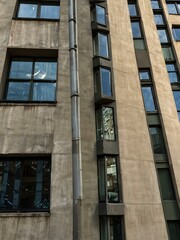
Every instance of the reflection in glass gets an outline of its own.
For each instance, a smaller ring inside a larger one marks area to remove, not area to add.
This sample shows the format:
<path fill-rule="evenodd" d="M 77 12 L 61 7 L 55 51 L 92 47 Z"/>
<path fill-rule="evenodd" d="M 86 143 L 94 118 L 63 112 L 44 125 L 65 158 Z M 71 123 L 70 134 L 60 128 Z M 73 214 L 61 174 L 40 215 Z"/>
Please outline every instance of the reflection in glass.
<path fill-rule="evenodd" d="M 97 122 L 97 139 L 100 140 L 104 139 L 107 140 L 115 140 L 115 136 L 114 121 L 114 116 L 113 109 L 109 107 L 104 107 L 101 109 L 97 110 L 96 120 Z"/>
<path fill-rule="evenodd" d="M 96 5 L 96 20 L 98 24 L 106 25 L 106 15 L 105 8 L 98 5 Z"/>
<path fill-rule="evenodd" d="M 161 191 L 163 199 L 164 200 L 175 200 L 175 197 L 174 190 L 171 178 L 170 173 L 168 168 L 159 168 L 158 170 L 158 174 L 159 178 Z"/>
<path fill-rule="evenodd" d="M 156 109 L 154 102 L 152 91 L 152 88 L 150 87 L 142 87 L 142 91 L 145 107 L 146 111 L 151 112 L 151 111 L 155 111 Z"/>
<path fill-rule="evenodd" d="M 135 49 L 146 49 L 145 43 L 144 39 L 135 39 L 133 40 Z"/>
<path fill-rule="evenodd" d="M 54 101 L 55 99 L 55 93 L 56 87 L 56 83 L 41 83 L 37 82 L 33 84 L 33 100 L 36 101 Z"/>
<path fill-rule="evenodd" d="M 162 14 L 154 14 L 154 18 L 156 25 L 164 25 L 164 20 Z"/>
<path fill-rule="evenodd" d="M 174 83 L 179 81 L 179 77 L 177 72 L 175 64 L 166 64 L 166 67 L 168 72 L 169 78 L 171 83 Z"/>
<path fill-rule="evenodd" d="M 163 56 L 164 56 L 165 61 L 172 60 L 174 60 L 174 56 L 173 53 L 172 48 L 168 46 L 164 46 L 162 45 Z"/>
<path fill-rule="evenodd" d="M 24 61 L 12 61 L 11 64 L 9 78 L 14 79 L 29 79 L 31 78 L 32 70 L 32 62 Z"/>
<path fill-rule="evenodd" d="M 171 14 L 177 14 L 177 10 L 175 4 L 173 3 L 167 3 L 168 13 Z"/>
<path fill-rule="evenodd" d="M 140 22 L 131 22 L 132 31 L 133 37 L 134 38 L 141 38 L 141 37 Z"/>
<path fill-rule="evenodd" d="M 24 100 L 28 100 L 29 98 L 30 83 L 28 82 L 9 82 L 7 91 L 7 95 L 6 99 L 9 100 L 16 100 L 14 101 L 18 100 L 20 101 Z"/>
<path fill-rule="evenodd" d="M 118 216 L 114 217 L 116 216 L 112 217 L 109 218 L 110 224 L 110 240 L 122 240 L 122 231 L 121 222 L 121 218 Z"/>
<path fill-rule="evenodd" d="M 180 110 L 180 91 L 173 91 L 174 98 L 177 110 Z"/>
<path fill-rule="evenodd" d="M 147 70 L 140 70 L 139 72 L 139 76 L 141 81 L 146 81 L 150 80 L 150 72 Z"/>
<path fill-rule="evenodd" d="M 99 56 L 107 58 L 109 57 L 108 41 L 108 36 L 103 34 L 98 33 L 98 40 L 99 52 Z"/>
<path fill-rule="evenodd" d="M 49 19 L 59 19 L 60 15 L 59 17 L 60 13 L 60 7 L 58 6 L 45 5 L 41 5 L 40 16 L 40 18 Z"/>
<path fill-rule="evenodd" d="M 130 16 L 137 16 L 136 4 L 128 4 L 128 5 Z"/>
<path fill-rule="evenodd" d="M 156 30 L 158 31 L 159 38 L 161 43 L 168 43 L 168 41 L 167 34 L 165 29 L 160 29 Z"/>
<path fill-rule="evenodd" d="M 47 80 L 45 79 L 50 80 L 56 80 L 57 67 L 57 63 L 55 62 L 37 62 L 39 61 L 35 62 L 34 74 L 33 75 L 34 79 L 37 79 L 42 80 L 40 79 Z"/>
<path fill-rule="evenodd" d="M 102 94 L 105 96 L 110 96 L 108 97 L 112 96 L 111 80 L 111 71 L 109 69 L 103 68 L 101 66 L 100 70 L 101 78 Z"/>
<path fill-rule="evenodd" d="M 49 209 L 49 204 L 50 182 L 50 162 L 45 160 L 35 160 L 18 159 L 16 160 L 1 160 L 2 168 L 1 188 L 0 201 L 0 210 L 20 210 L 24 211 L 35 210 L 39 210 L 41 211 Z"/>
<path fill-rule="evenodd" d="M 162 131 L 160 127 L 149 127 L 150 134 L 152 142 L 153 150 L 155 154 L 166 154 L 166 149 L 163 136 Z"/>
<path fill-rule="evenodd" d="M 20 18 L 36 18 L 37 16 L 37 4 L 28 4 L 20 3 L 19 7 L 18 16 Z"/>
<path fill-rule="evenodd" d="M 105 157 L 106 164 L 107 178 L 107 186 L 108 202 L 118 202 L 119 200 L 118 180 L 117 175 L 117 165 L 116 158 L 112 157 Z"/>
<path fill-rule="evenodd" d="M 159 2 L 159 0 L 151 0 L 151 3 L 152 9 L 161 9 Z"/>
<path fill-rule="evenodd" d="M 172 29 L 173 33 L 174 39 L 178 41 L 180 40 L 180 28 L 174 28 Z"/>

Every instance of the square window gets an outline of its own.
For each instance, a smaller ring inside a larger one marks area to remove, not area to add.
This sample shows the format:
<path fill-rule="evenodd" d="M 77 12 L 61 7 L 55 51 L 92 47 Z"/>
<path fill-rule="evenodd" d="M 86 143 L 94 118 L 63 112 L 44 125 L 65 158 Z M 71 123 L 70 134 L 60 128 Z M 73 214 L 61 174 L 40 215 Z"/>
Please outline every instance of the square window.
<path fill-rule="evenodd" d="M 176 65 L 174 63 L 170 64 L 172 63 L 167 63 L 166 66 L 168 72 L 170 83 L 174 83 L 179 82 L 179 75 L 177 71 Z"/>
<path fill-rule="evenodd" d="M 162 14 L 154 14 L 154 18 L 156 25 L 164 25 L 165 23 L 164 24 L 164 19 Z"/>
<path fill-rule="evenodd" d="M 173 52 L 172 47 L 167 45 L 167 46 L 162 45 L 162 50 L 165 61 L 174 61 L 174 56 Z"/>
<path fill-rule="evenodd" d="M 164 29 L 159 29 L 157 30 L 158 32 L 159 38 L 161 43 L 168 43 L 167 31 Z"/>
<path fill-rule="evenodd" d="M 56 89 L 57 67 L 57 63 L 56 59 L 52 59 L 28 58 L 25 59 L 21 58 L 12 58 L 10 64 L 10 68 L 7 80 L 5 99 L 11 101 L 27 101 L 50 102 L 54 102 L 56 97 Z"/>
<path fill-rule="evenodd" d="M 153 10 L 156 10 L 161 9 L 160 3 L 159 0 L 151 0 L 151 5 Z"/>
<path fill-rule="evenodd" d="M 47 1 L 43 0 L 39 0 L 38 3 L 34 0 L 30 1 L 31 0 L 23 1 L 24 0 L 20 1 L 19 2 L 17 14 L 17 18 L 30 18 L 47 19 L 58 20 L 60 17 L 60 2 L 59 0 L 55 0 L 47 3 Z"/>
<path fill-rule="evenodd" d="M 0 211 L 5 211 L 24 212 L 31 211 L 29 212 L 38 211 L 49 211 L 50 207 L 50 180 L 51 166 L 50 157 L 45 156 L 39 157 L 24 157 L 0 157 L 0 174 L 1 178 L 0 195 Z"/>
<path fill-rule="evenodd" d="M 168 13 L 171 14 L 178 14 L 177 10 L 176 5 L 175 3 L 167 3 Z"/>
<path fill-rule="evenodd" d="M 150 71 L 148 70 L 139 70 L 139 76 L 141 81 L 151 81 Z"/>
<path fill-rule="evenodd" d="M 136 4 L 134 3 L 130 3 L 128 4 L 129 12 L 130 16 L 137 16 L 138 15 L 137 12 Z"/>

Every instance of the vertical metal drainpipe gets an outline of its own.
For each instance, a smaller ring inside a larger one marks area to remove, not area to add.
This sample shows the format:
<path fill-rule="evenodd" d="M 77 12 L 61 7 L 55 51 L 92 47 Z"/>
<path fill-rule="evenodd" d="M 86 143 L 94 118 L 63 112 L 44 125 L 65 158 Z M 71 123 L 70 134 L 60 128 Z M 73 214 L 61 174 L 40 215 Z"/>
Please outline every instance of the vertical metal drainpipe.
<path fill-rule="evenodd" d="M 77 33 L 77 24 L 76 20 L 77 14 L 77 0 L 69 0 L 69 42 L 70 64 L 70 71 L 71 93 L 71 111 L 72 133 L 72 168 L 73 174 L 72 178 L 73 182 L 73 240 L 82 240 L 81 233 L 81 202 L 83 197 L 82 184 L 82 170 L 81 147 L 80 123 L 80 106 L 79 85 L 78 62 L 78 56 Z"/>

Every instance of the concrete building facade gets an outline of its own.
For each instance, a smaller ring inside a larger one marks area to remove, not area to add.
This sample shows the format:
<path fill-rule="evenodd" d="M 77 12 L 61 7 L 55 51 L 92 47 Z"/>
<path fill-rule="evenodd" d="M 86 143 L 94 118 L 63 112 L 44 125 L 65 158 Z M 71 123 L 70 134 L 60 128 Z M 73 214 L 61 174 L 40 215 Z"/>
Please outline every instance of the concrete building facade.
<path fill-rule="evenodd" d="M 81 240 L 180 240 L 180 212 L 179 208 L 180 182 L 180 147 L 180 74 L 180 1 L 160 0 L 71 0 L 67 1 L 51 0 L 0 0 L 0 163 L 0 240 Z"/>

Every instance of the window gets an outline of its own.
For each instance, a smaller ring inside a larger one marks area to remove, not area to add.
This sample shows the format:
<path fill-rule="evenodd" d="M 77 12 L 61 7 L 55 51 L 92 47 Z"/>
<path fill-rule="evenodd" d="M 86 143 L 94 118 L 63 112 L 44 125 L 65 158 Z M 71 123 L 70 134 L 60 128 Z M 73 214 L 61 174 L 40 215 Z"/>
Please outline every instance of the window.
<path fill-rule="evenodd" d="M 96 22 L 99 24 L 106 25 L 106 11 L 104 7 L 98 5 L 97 4 L 95 8 L 96 16 Z"/>
<path fill-rule="evenodd" d="M 50 207 L 50 174 L 51 170 L 50 163 L 50 157 L 45 156 L 43 157 L 0 157 L 0 178 L 1 182 L 0 193 L 0 211 L 16 211 L 20 212 L 31 211 L 49 211 Z"/>
<path fill-rule="evenodd" d="M 174 38 L 176 41 L 180 41 L 180 26 L 175 26 L 177 27 L 173 27 L 172 30 Z"/>
<path fill-rule="evenodd" d="M 162 129 L 160 127 L 156 126 L 149 127 L 150 136 L 151 136 L 152 143 L 154 154 L 166 154 L 166 149 L 164 141 L 164 138 L 162 133 Z"/>
<path fill-rule="evenodd" d="M 55 101 L 56 80 L 57 76 L 57 63 L 56 59 L 47 59 L 35 58 L 37 59 L 29 58 L 12 58 L 10 65 L 10 69 L 7 81 L 6 93 L 5 94 L 5 99 L 11 101 L 27 101 L 50 102 Z"/>
<path fill-rule="evenodd" d="M 151 5 L 153 10 L 157 10 L 162 8 L 161 7 L 159 1 L 160 0 L 151 0 Z"/>
<path fill-rule="evenodd" d="M 95 72 L 95 93 L 101 93 L 103 96 L 108 97 L 112 97 L 112 87 L 111 74 L 111 70 L 107 68 L 102 67 L 101 66 L 99 70 Z M 100 78 L 100 82 L 99 80 Z"/>
<path fill-rule="evenodd" d="M 95 55 L 97 55 L 101 57 L 108 58 L 109 58 L 109 52 L 108 39 L 108 35 L 102 33 L 98 33 L 95 37 Z"/>
<path fill-rule="evenodd" d="M 164 24 L 164 19 L 162 14 L 154 14 L 154 18 L 156 25 L 164 25 L 165 23 Z"/>
<path fill-rule="evenodd" d="M 154 101 L 153 93 L 152 91 L 152 87 L 150 86 L 142 86 L 142 91 L 145 107 L 145 108 L 147 112 L 151 112 L 156 111 L 156 107 Z"/>
<path fill-rule="evenodd" d="M 137 13 L 137 11 L 136 4 L 134 3 L 129 3 L 128 6 L 129 9 L 129 13 L 131 17 L 139 15 Z"/>
<path fill-rule="evenodd" d="M 158 31 L 159 38 L 161 43 L 168 43 L 168 39 L 166 30 L 164 29 L 160 29 L 156 30 Z"/>
<path fill-rule="evenodd" d="M 178 113 L 179 121 L 180 119 L 180 91 L 173 91 L 174 98 L 176 106 Z"/>
<path fill-rule="evenodd" d="M 169 3 L 171 2 L 167 3 L 168 13 L 171 14 L 180 14 L 180 3 L 175 2 L 171 3 L 173 2 Z"/>
<path fill-rule="evenodd" d="M 105 216 L 101 216 L 100 219 L 100 239 L 103 240 L 123 240 L 122 225 L 122 220 L 120 216 L 111 216 L 109 217 Z"/>
<path fill-rule="evenodd" d="M 178 220 L 170 220 L 172 221 L 167 221 L 167 223 L 169 231 L 170 239 L 173 240 L 179 240 L 180 238 L 180 221 Z"/>
<path fill-rule="evenodd" d="M 142 35 L 140 26 L 140 22 L 138 21 L 132 21 L 131 24 L 133 37 L 134 39 L 138 38 L 142 38 Z"/>
<path fill-rule="evenodd" d="M 114 115 L 113 108 L 104 106 L 96 111 L 97 135 L 97 140 L 115 140 L 115 136 L 114 119 Z"/>
<path fill-rule="evenodd" d="M 164 56 L 165 61 L 173 61 L 174 60 L 174 56 L 173 52 L 172 47 L 167 45 L 167 46 L 162 45 L 163 56 Z"/>
<path fill-rule="evenodd" d="M 170 64 L 172 63 L 167 63 L 166 66 L 168 72 L 170 83 L 174 83 L 179 82 L 179 77 L 176 66 L 174 63 Z"/>
<path fill-rule="evenodd" d="M 99 181 L 99 198 L 100 202 L 105 202 L 107 201 L 112 203 L 115 202 L 119 202 L 119 193 L 118 178 L 117 161 L 116 157 L 105 156 L 105 157 L 98 159 L 98 163 Z"/>
<path fill-rule="evenodd" d="M 158 168 L 158 173 L 160 185 L 162 196 L 163 200 L 175 200 L 175 196 L 174 191 L 173 184 L 172 182 L 170 173 L 169 168 Z"/>
<path fill-rule="evenodd" d="M 60 11 L 60 5 L 59 7 L 60 2 L 59 0 L 49 1 L 49 2 L 41 0 L 27 1 L 23 0 L 21 1 L 20 1 L 18 6 L 17 17 L 20 18 L 29 18 L 34 19 L 32 18 L 47 19 L 55 19 L 55 20 L 59 19 Z"/>
<path fill-rule="evenodd" d="M 149 70 L 139 70 L 139 75 L 140 79 L 142 82 L 147 81 L 151 81 L 151 78 Z"/>

